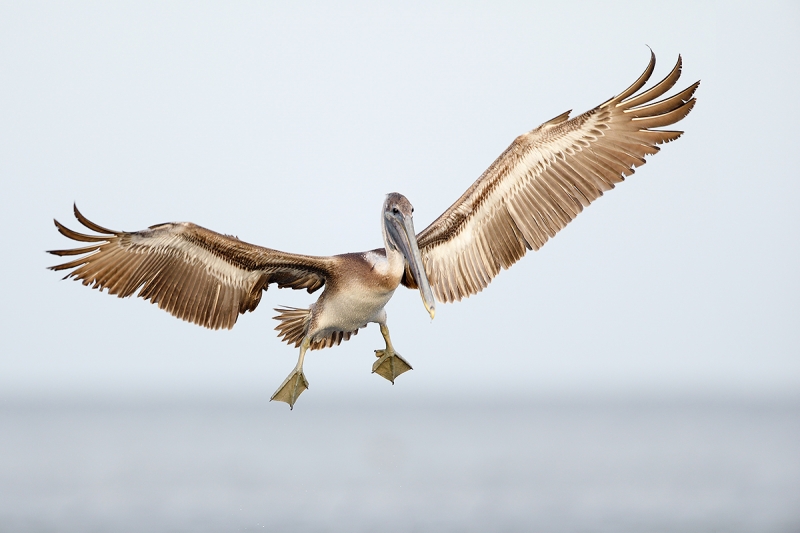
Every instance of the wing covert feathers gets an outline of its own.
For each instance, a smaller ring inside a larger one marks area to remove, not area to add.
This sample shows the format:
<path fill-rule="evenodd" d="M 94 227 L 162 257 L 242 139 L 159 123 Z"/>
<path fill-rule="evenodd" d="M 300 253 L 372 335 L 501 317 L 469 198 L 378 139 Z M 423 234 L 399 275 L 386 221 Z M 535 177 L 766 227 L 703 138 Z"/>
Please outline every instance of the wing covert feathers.
<path fill-rule="evenodd" d="M 191 223 L 176 223 L 160 224 L 139 232 L 122 232 L 108 229 L 91 222 L 74 206 L 74 215 L 82 225 L 100 235 L 84 234 L 71 230 L 55 220 L 55 224 L 61 234 L 73 240 L 93 244 L 73 249 L 49 251 L 56 256 L 81 256 L 50 268 L 57 271 L 68 270 L 66 278 L 72 277 L 87 285 L 124 298 L 135 293 L 177 317 L 211 329 L 232 328 L 241 313 L 254 310 L 260 301 L 262 291 L 270 284 L 313 292 L 324 284 L 328 275 L 328 259 L 286 253 L 245 243 L 236 238 L 219 234 Z"/>
<path fill-rule="evenodd" d="M 672 88 L 680 77 L 682 64 L 680 56 L 674 68 L 665 78 L 649 89 L 637 94 L 645 85 L 656 67 L 653 53 L 644 73 L 626 90 L 592 110 L 570 119 L 567 112 L 518 137 L 459 199 L 417 237 L 426 272 L 437 300 L 444 302 L 456 301 L 480 291 L 504 268 L 509 268 L 530 249 L 537 250 L 591 203 L 646 162 L 644 157 L 659 152 L 658 145 L 678 139 L 683 132 L 653 129 L 671 125 L 683 119 L 692 109 L 696 101 L 693 96 L 699 81 L 673 96 L 654 101 Z M 407 273 L 403 280 L 406 285 L 416 284 Z"/>

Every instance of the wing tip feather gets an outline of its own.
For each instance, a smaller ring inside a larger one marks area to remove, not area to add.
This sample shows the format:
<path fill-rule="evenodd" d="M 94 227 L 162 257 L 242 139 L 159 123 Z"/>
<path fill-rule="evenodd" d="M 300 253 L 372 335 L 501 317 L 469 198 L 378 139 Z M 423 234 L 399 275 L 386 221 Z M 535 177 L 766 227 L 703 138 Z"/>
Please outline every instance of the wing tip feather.
<path fill-rule="evenodd" d="M 82 225 L 91 230 L 101 234 L 115 235 L 121 232 L 113 230 L 108 229 L 97 224 L 91 221 L 81 213 L 77 206 L 76 201 L 73 204 L 73 212 L 75 217 Z"/>

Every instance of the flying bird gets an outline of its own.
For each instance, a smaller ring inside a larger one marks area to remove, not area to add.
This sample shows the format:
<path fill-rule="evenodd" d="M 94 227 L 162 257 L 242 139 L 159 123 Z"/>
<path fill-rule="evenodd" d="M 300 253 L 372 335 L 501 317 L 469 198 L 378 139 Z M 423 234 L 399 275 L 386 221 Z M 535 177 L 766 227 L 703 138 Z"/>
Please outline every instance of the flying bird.
<path fill-rule="evenodd" d="M 426 311 L 434 318 L 436 302 L 455 302 L 483 290 L 502 269 L 508 269 L 530 250 L 537 250 L 584 209 L 645 162 L 644 156 L 658 153 L 660 144 L 676 140 L 684 132 L 658 129 L 679 122 L 692 110 L 699 81 L 672 96 L 655 101 L 674 86 L 681 74 L 681 57 L 663 80 L 642 92 L 656 65 L 653 52 L 645 72 L 627 89 L 593 109 L 569 119 L 570 110 L 517 137 L 465 193 L 421 233 L 414 232 L 412 203 L 400 193 L 387 194 L 382 209 L 383 249 L 325 257 L 293 254 L 262 247 L 187 222 L 159 224 L 136 232 L 113 231 L 90 221 L 74 206 L 76 220 L 96 234 L 78 233 L 53 220 L 61 235 L 90 244 L 78 248 L 49 251 L 56 256 L 80 256 L 50 268 L 121 298 L 136 294 L 177 317 L 211 329 L 232 328 L 240 314 L 255 310 L 269 285 L 312 292 L 323 289 L 317 301 L 306 308 L 277 307 L 279 337 L 300 350 L 296 366 L 271 398 L 293 407 L 299 395 L 309 387 L 302 367 L 306 352 L 338 345 L 371 323 L 378 323 L 386 347 L 377 351 L 372 371 L 392 382 L 412 367 L 395 349 L 389 334 L 385 306 L 400 285 L 419 290 Z"/>

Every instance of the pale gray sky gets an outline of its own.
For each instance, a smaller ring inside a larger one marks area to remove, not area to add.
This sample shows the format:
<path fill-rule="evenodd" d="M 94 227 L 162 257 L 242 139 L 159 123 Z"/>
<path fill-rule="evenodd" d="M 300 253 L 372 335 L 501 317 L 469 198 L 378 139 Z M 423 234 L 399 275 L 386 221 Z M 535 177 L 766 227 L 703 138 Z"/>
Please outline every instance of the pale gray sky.
<path fill-rule="evenodd" d="M 276 339 L 272 308 L 278 304 L 309 305 L 317 296 L 270 289 L 255 313 L 244 315 L 232 331 L 213 332 L 179 321 L 142 300 L 118 300 L 44 270 L 58 260 L 42 251 L 70 246 L 52 227 L 53 216 L 70 225 L 73 200 L 96 223 L 133 231 L 159 222 L 187 220 L 269 247 L 307 254 L 334 254 L 382 246 L 378 217 L 385 192 L 402 191 L 416 207 L 416 227 L 422 229 L 455 200 L 517 135 L 566 110 L 585 111 L 628 86 L 645 68 L 651 46 L 659 58 L 655 78 L 663 76 L 682 53 L 685 67 L 680 89 L 701 78 L 697 107 L 681 125 L 687 133 L 581 215 L 545 247 L 500 275 L 484 293 L 458 304 L 440 305 L 431 323 L 416 292 L 400 289 L 387 308 L 395 347 L 416 367 L 393 387 L 368 371 L 383 340 L 374 325 L 338 348 L 312 353 L 305 364 L 311 388 L 301 402 L 322 402 L 353 393 L 381 402 L 445 394 L 453 396 L 601 393 L 788 395 L 800 391 L 800 212 L 795 205 L 800 192 L 796 170 L 800 33 L 800 8 L 793 2 L 733 6 L 727 2 L 487 4 L 382 4 L 133 3 L 4 3 L 0 9 L 0 169 L 5 288 L 0 306 L 0 395 L 89 394 L 124 395 L 271 394 L 293 367 L 297 352 Z"/>

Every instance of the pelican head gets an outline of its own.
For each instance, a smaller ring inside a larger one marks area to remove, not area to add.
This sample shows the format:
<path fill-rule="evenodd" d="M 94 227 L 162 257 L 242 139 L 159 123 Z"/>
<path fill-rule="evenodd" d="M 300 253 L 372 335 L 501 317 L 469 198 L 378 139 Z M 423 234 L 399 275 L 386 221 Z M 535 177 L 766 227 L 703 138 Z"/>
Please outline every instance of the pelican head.
<path fill-rule="evenodd" d="M 413 207 L 406 197 L 398 193 L 389 193 L 386 198 L 383 211 L 383 219 L 386 237 L 387 253 L 392 249 L 399 251 L 404 257 L 420 291 L 423 303 L 432 320 L 435 314 L 435 302 L 424 267 L 418 246 L 413 223 Z"/>

